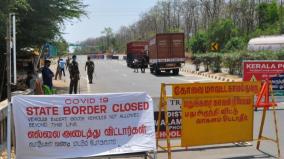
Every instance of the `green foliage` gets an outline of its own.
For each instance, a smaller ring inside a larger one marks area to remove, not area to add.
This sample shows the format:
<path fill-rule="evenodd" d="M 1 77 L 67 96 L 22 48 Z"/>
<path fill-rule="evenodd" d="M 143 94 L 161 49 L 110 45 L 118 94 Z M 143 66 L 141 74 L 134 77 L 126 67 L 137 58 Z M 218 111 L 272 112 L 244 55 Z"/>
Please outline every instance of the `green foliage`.
<path fill-rule="evenodd" d="M 224 67 L 229 68 L 229 74 L 241 74 L 241 69 L 243 57 L 245 56 L 243 52 L 236 52 L 232 53 L 227 53 L 222 56 L 222 63 Z"/>
<path fill-rule="evenodd" d="M 202 63 L 202 59 L 200 55 L 202 54 L 194 54 L 191 56 L 191 60 L 192 62 L 195 66 L 195 71 L 199 71 L 200 65 Z"/>
<path fill-rule="evenodd" d="M 230 39 L 226 44 L 224 50 L 226 51 L 230 51 L 243 50 L 245 48 L 246 44 L 244 40 L 245 39 L 243 39 L 240 37 L 234 37 Z"/>
<path fill-rule="evenodd" d="M 212 42 L 216 42 L 220 44 L 221 49 L 223 49 L 225 45 L 232 37 L 236 36 L 238 32 L 232 20 L 230 19 L 222 19 L 212 24 L 209 28 L 208 32 L 208 36 L 210 43 Z"/>
<path fill-rule="evenodd" d="M 279 19 L 279 15 L 278 10 L 277 3 L 275 0 L 271 3 L 261 3 L 258 5 L 256 10 L 259 18 L 259 28 L 263 30 L 267 27 L 272 24 L 275 24 Z"/>
<path fill-rule="evenodd" d="M 217 72 L 221 72 L 222 55 L 224 54 L 220 53 L 206 53 L 209 55 L 210 63 L 209 68 L 210 66 L 211 71 L 215 73 Z"/>
<path fill-rule="evenodd" d="M 195 53 L 205 53 L 207 51 L 209 43 L 208 45 L 208 37 L 206 33 L 202 32 L 198 32 L 196 35 L 189 40 L 189 47 L 190 47 L 192 52 Z"/>
<path fill-rule="evenodd" d="M 199 65 L 202 63 L 204 65 L 206 73 L 209 69 L 213 72 L 220 72 L 221 70 L 221 68 L 222 58 L 221 58 L 223 54 L 221 53 L 207 53 L 203 54 L 193 54 L 192 57 L 192 63 L 197 67 L 195 68 L 199 68 Z"/>
<path fill-rule="evenodd" d="M 60 37 L 53 42 L 51 43 L 57 48 L 58 52 L 59 57 L 60 56 L 64 55 L 68 53 L 68 43 L 61 37 Z"/>
<path fill-rule="evenodd" d="M 39 47 L 46 42 L 52 42 L 54 39 L 62 34 L 61 29 L 62 23 L 63 25 L 64 20 L 69 20 L 75 18 L 79 18 L 80 16 L 86 14 L 84 10 L 85 6 L 81 0 L 63 0 L 59 1 L 49 0 L 27 0 L 28 4 L 29 4 L 29 8 L 17 8 L 16 12 L 17 18 L 17 26 L 18 24 L 17 33 L 17 42 L 18 48 L 26 47 L 30 46 Z"/>

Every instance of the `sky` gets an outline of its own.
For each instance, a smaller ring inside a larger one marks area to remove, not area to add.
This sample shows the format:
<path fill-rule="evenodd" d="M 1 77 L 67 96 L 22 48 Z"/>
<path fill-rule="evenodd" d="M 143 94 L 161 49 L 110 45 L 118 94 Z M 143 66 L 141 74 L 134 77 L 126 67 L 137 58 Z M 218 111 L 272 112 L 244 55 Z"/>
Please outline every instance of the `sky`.
<path fill-rule="evenodd" d="M 82 17 L 78 20 L 66 21 L 62 31 L 64 32 L 63 37 L 70 43 L 77 43 L 85 40 L 89 38 L 93 38 L 101 36 L 103 31 L 105 27 L 111 27 L 114 32 L 118 31 L 121 26 L 127 26 L 132 24 L 139 20 L 140 15 L 148 11 L 152 7 L 156 4 L 157 0 L 83 0 L 88 6 L 86 9 L 88 15 Z"/>

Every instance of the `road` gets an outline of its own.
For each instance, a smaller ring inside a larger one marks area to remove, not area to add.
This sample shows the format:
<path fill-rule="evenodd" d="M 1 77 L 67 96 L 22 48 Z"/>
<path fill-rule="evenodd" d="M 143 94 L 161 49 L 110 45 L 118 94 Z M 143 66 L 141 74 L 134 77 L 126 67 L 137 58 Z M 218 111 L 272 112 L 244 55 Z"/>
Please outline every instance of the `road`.
<path fill-rule="evenodd" d="M 145 73 L 141 73 L 140 69 L 138 73 L 136 73 L 131 69 L 126 66 L 126 62 L 122 60 L 94 60 L 95 64 L 95 69 L 94 84 L 88 84 L 87 75 L 83 67 L 87 58 L 83 56 L 79 56 L 78 61 L 80 66 L 81 79 L 82 79 L 80 84 L 81 88 L 81 93 L 93 93 L 126 92 L 146 92 L 153 97 L 160 97 L 160 87 L 161 83 L 178 83 L 201 82 L 211 82 L 215 80 L 199 77 L 192 75 L 187 74 L 182 74 L 178 76 L 173 76 L 170 74 L 163 74 L 159 76 L 156 76 L 150 73 L 148 68 Z"/>
<path fill-rule="evenodd" d="M 87 76 L 84 67 L 86 60 L 86 56 L 79 56 L 78 60 L 80 67 L 81 76 L 80 85 L 80 93 L 103 93 L 126 92 L 146 92 L 156 100 L 160 94 L 160 83 L 181 83 L 204 82 L 217 82 L 212 79 L 201 77 L 186 73 L 182 73 L 178 76 L 174 76 L 167 74 L 163 74 L 159 76 L 152 75 L 147 68 L 146 73 L 136 73 L 131 69 L 127 67 L 125 61 L 119 60 L 94 60 L 95 64 L 95 71 L 94 84 L 88 84 Z M 178 150 L 173 153 L 173 159 L 186 159 L 190 158 L 195 159 L 248 159 L 257 158 L 261 159 L 276 158 L 276 145 L 268 141 L 264 141 L 261 147 L 262 151 L 256 150 L 256 142 L 252 142 L 254 146 L 248 146 L 246 147 L 233 144 L 218 145 L 198 147 L 190 148 L 189 150 L 183 151 Z M 284 156 L 284 110 L 277 110 L 280 142 L 282 156 Z M 272 111 L 267 112 L 266 125 L 264 130 L 264 134 L 269 137 L 275 137 L 274 130 Z M 254 113 L 254 138 L 256 139 L 258 135 L 262 111 L 258 111 Z M 158 153 L 158 159 L 166 159 L 166 153 Z M 181 141 L 173 140 L 172 143 L 178 143 Z M 68 83 L 68 76 L 64 78 Z M 243 133 L 241 129 L 239 133 Z"/>

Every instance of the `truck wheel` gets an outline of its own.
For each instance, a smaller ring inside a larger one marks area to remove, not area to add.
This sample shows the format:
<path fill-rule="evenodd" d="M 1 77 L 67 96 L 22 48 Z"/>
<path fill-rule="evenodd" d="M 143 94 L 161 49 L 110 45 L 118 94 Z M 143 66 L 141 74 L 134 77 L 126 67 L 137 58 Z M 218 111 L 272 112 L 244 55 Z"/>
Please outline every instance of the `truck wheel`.
<path fill-rule="evenodd" d="M 154 69 L 152 68 L 150 68 L 150 72 L 153 73 L 154 73 Z"/>
<path fill-rule="evenodd" d="M 160 71 L 159 68 L 156 68 L 155 70 L 155 74 L 158 75 L 161 73 L 161 69 Z"/>
<path fill-rule="evenodd" d="M 179 73 L 179 69 L 174 69 L 173 71 L 173 75 L 178 75 Z"/>
<path fill-rule="evenodd" d="M 167 70 L 164 72 L 169 73 L 170 73 L 171 70 Z"/>

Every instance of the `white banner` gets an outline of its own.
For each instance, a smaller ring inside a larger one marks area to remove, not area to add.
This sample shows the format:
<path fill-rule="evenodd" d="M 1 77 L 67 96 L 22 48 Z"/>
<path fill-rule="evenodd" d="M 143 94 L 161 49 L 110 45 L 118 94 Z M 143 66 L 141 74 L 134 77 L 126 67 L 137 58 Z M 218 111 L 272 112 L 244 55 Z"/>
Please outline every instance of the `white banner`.
<path fill-rule="evenodd" d="M 121 154 L 138 152 L 151 151 L 156 149 L 153 104 L 151 97 L 145 93 L 119 93 L 115 94 L 74 95 L 38 96 L 16 96 L 12 98 L 13 109 L 16 135 L 16 159 L 48 159 L 67 158 L 84 157 Z"/>

